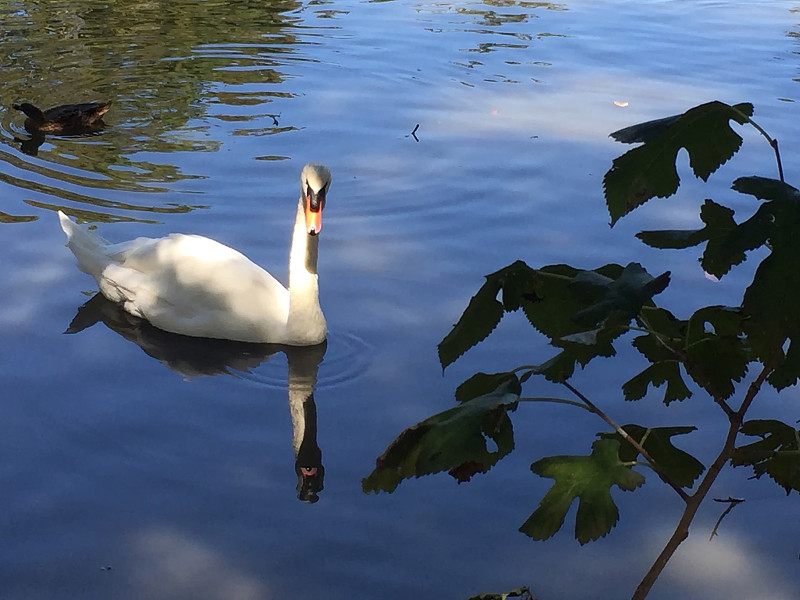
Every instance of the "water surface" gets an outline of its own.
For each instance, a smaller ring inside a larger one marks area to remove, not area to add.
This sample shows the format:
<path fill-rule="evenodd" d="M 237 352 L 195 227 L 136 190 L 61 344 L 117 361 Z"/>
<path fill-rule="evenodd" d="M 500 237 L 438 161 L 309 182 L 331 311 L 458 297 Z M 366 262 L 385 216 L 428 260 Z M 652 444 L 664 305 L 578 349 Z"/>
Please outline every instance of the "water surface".
<path fill-rule="evenodd" d="M 0 72 L 0 346 L 0 414 L 0 503 L 0 586 L 6 599 L 266 598 L 454 598 L 529 584 L 540 598 L 626 597 L 668 536 L 682 506 L 654 481 L 635 494 L 615 494 L 623 518 L 610 537 L 580 548 L 567 528 L 547 543 L 535 543 L 516 531 L 550 484 L 530 474 L 529 463 L 545 454 L 585 452 L 600 423 L 552 408 L 521 407 L 514 416 L 517 450 L 488 473 L 461 487 L 445 475 L 406 482 L 393 495 L 365 496 L 359 485 L 387 444 L 404 428 L 451 405 L 454 386 L 477 370 L 493 371 L 543 359 L 548 350 L 517 315 L 502 324 L 490 346 L 477 348 L 442 375 L 435 348 L 487 274 L 521 257 L 533 266 L 563 262 L 586 268 L 638 259 L 653 273 L 672 269 L 674 282 L 660 300 L 679 315 L 702 303 L 737 302 L 748 268 L 718 284 L 705 279 L 692 253 L 651 252 L 631 236 L 641 228 L 694 227 L 699 197 L 726 198 L 728 182 L 741 175 L 775 175 L 771 151 L 756 134 L 744 130 L 745 148 L 708 187 L 688 182 L 680 199 L 652 205 L 608 229 L 600 182 L 613 157 L 625 150 L 606 136 L 624 125 L 677 113 L 708 100 L 755 103 L 757 122 L 780 138 L 789 183 L 797 181 L 799 87 L 798 7 L 788 2 L 394 2 L 0 2 L 4 48 Z M 268 349 L 245 357 L 236 349 L 203 349 L 220 361 L 199 365 L 113 313 L 77 333 L 62 334 L 97 288 L 76 268 L 53 213 L 58 208 L 95 225 L 112 241 L 179 231 L 204 234 L 236 247 L 283 279 L 300 169 L 309 160 L 327 163 L 334 175 L 320 251 L 322 299 L 331 334 L 317 377 L 314 415 L 298 412 L 287 391 L 291 356 Z M 706 540 L 720 507 L 706 505 L 691 537 L 655 588 L 652 598 L 798 598 L 796 498 L 734 470 L 719 481 L 716 496 L 747 497 L 712 544 Z M 617 390 L 630 375 L 601 364 L 576 379 L 611 412 L 639 422 L 694 423 L 707 428 L 685 444 L 706 462 L 723 437 L 714 407 L 700 399 L 667 409 L 655 401 L 624 407 Z M 26 100 L 45 107 L 65 102 L 112 100 L 105 131 L 86 137 L 48 137 L 33 148 L 12 103 Z M 297 501 L 294 437 L 302 420 L 321 454 L 325 485 L 314 504 Z M 762 417 L 783 405 L 795 417 L 796 390 L 765 400 Z M 627 350 L 617 369 L 639 359 Z"/>

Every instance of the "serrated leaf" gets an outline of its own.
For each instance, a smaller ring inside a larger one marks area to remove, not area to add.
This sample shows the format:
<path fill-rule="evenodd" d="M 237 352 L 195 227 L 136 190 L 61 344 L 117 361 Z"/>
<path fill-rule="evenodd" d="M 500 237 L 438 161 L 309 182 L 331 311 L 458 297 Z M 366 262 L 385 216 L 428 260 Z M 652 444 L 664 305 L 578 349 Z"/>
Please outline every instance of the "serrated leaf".
<path fill-rule="evenodd" d="M 683 364 L 691 378 L 713 397 L 727 399 L 732 395 L 735 389 L 734 382 L 740 382 L 747 372 L 752 356 L 744 341 L 742 311 L 730 307 L 718 306 L 710 306 L 697 310 L 688 321 L 686 341 L 686 359 Z"/>
<path fill-rule="evenodd" d="M 687 321 L 678 319 L 667 310 L 660 308 L 647 308 L 642 314 L 650 333 L 636 337 L 631 344 L 652 364 L 623 385 L 626 400 L 638 400 L 646 394 L 648 385 L 659 386 L 666 382 L 667 384 L 663 400 L 665 404 L 678 400 L 689 398 L 692 394 L 684 382 L 680 367 L 685 359 L 684 351 Z"/>
<path fill-rule="evenodd" d="M 643 398 L 646 394 L 649 386 L 659 387 L 665 383 L 667 384 L 663 398 L 663 403 L 668 404 L 673 401 L 681 401 L 688 398 L 692 395 L 682 378 L 680 368 L 680 363 L 676 360 L 666 360 L 652 364 L 641 372 L 623 384 L 622 389 L 626 400 L 634 401 Z"/>
<path fill-rule="evenodd" d="M 473 474 L 486 472 L 498 461 L 513 449 L 513 428 L 507 413 L 516 409 L 520 388 L 516 380 L 507 382 L 492 392 L 473 399 L 435 415 L 403 431 L 377 460 L 375 470 L 361 482 L 364 492 L 394 491 L 402 480 L 444 471 L 448 471 L 460 481 L 468 480 Z"/>
<path fill-rule="evenodd" d="M 569 286 L 581 296 L 590 302 L 599 294 L 603 294 L 601 299 L 577 312 L 574 317 L 575 321 L 584 326 L 594 327 L 613 314 L 617 314 L 625 321 L 632 319 L 641 311 L 643 305 L 651 300 L 653 296 L 663 291 L 669 283 L 670 276 L 669 271 L 654 278 L 638 263 L 629 263 L 617 279 L 603 277 L 597 273 L 586 271 L 576 276 Z"/>
<path fill-rule="evenodd" d="M 618 455 L 619 443 L 615 440 L 598 440 L 593 443 L 591 456 L 554 456 L 541 459 L 531 464 L 531 470 L 540 476 L 554 479 L 555 483 L 540 502 L 538 507 L 520 528 L 522 532 L 537 540 L 548 539 L 560 529 L 568 511 L 575 499 L 579 500 L 574 535 L 581 545 L 604 536 L 617 524 L 619 514 L 610 492 L 612 485 L 624 490 L 633 490 L 644 483 L 644 477 L 621 462 Z"/>
<path fill-rule="evenodd" d="M 745 250 L 751 249 L 742 246 L 739 228 L 733 217 L 734 211 L 707 199 L 701 209 L 701 218 L 706 225 L 703 230 L 703 234 L 708 243 L 701 259 L 701 265 L 706 272 L 721 278 L 735 265 L 742 263 L 746 259 Z"/>
<path fill-rule="evenodd" d="M 606 200 L 612 225 L 620 218 L 654 197 L 667 197 L 676 193 L 679 183 L 679 177 L 675 165 L 678 153 L 683 148 L 689 153 L 690 165 L 695 175 L 705 181 L 709 176 L 734 155 L 741 145 L 742 139 L 730 126 L 730 120 L 744 125 L 752 113 L 753 107 L 749 104 L 729 105 L 716 101 L 692 108 L 676 119 L 671 117 L 654 126 L 652 121 L 642 125 L 650 130 L 638 138 L 647 140 L 645 144 L 627 152 L 613 161 L 612 167 L 605 175 L 603 181 Z M 628 129 L 625 140 L 633 140 L 638 137 Z"/>
<path fill-rule="evenodd" d="M 517 309 L 525 296 L 533 293 L 533 283 L 534 271 L 522 261 L 516 262 L 486 277 L 486 282 L 473 297 L 459 320 L 438 346 L 440 364 L 445 368 L 451 364 L 465 352 L 486 338 L 497 326 L 505 311 L 512 311 Z M 498 294 L 503 291 L 503 302 L 498 301 Z"/>
<path fill-rule="evenodd" d="M 734 266 L 743 262 L 746 258 L 745 252 L 752 250 L 764 244 L 768 238 L 772 223 L 771 215 L 768 210 L 760 209 L 750 218 L 741 224 L 737 224 L 733 217 L 734 211 L 707 199 L 701 207 L 700 216 L 705 225 L 703 229 L 693 230 L 644 231 L 637 234 L 638 238 L 651 247 L 679 249 L 685 248 L 707 242 L 701 261 L 703 270 L 721 279 Z"/>
<path fill-rule="evenodd" d="M 440 362 L 445 367 L 455 361 L 461 354 L 487 336 L 498 323 L 505 309 L 520 306 L 532 326 L 550 339 L 554 346 L 561 348 L 561 352 L 543 365 L 540 372 L 552 381 L 562 381 L 574 371 L 575 364 L 585 365 L 596 356 L 612 356 L 615 352 L 611 341 L 626 331 L 627 322 L 623 319 L 608 319 L 601 330 L 581 336 L 588 329 L 574 321 L 574 314 L 593 303 L 580 298 L 570 290 L 570 283 L 577 274 L 592 273 L 603 281 L 613 281 L 627 275 L 622 266 L 610 264 L 588 272 L 564 265 L 550 265 L 537 270 L 529 268 L 522 260 L 517 262 L 487 277 L 487 281 L 472 300 L 457 324 L 439 345 Z M 501 289 L 505 301 L 501 304 L 496 298 Z"/>
<path fill-rule="evenodd" d="M 497 295 L 500 289 L 500 282 L 488 276 L 486 282 L 472 298 L 463 314 L 450 332 L 438 345 L 438 352 L 440 363 L 444 369 L 451 364 L 466 351 L 487 337 L 498 325 L 503 315 L 503 306 L 497 299 Z"/>
<path fill-rule="evenodd" d="M 789 494 L 793 490 L 800 492 L 800 431 L 780 421 L 774 420 L 755 420 L 744 423 L 740 429 L 742 435 L 762 437 L 761 440 L 735 449 L 730 462 L 734 466 L 749 466 L 753 468 L 754 476 L 759 479 L 765 472 Z"/>
<path fill-rule="evenodd" d="M 664 474 L 674 483 L 682 487 L 691 487 L 696 479 L 702 474 L 705 468 L 701 462 L 686 452 L 675 447 L 672 443 L 671 438 L 677 435 L 684 435 L 696 430 L 695 426 L 647 428 L 634 424 L 629 424 L 621 427 L 627 434 L 642 445 Z M 619 457 L 622 462 L 631 462 L 636 460 L 639 455 L 637 450 L 617 433 L 600 435 L 604 439 L 616 439 L 620 444 Z"/>
<path fill-rule="evenodd" d="M 780 390 L 795 383 L 800 375 L 800 313 L 797 308 L 800 303 L 800 254 L 797 243 L 797 233 L 800 229 L 800 191 L 782 182 L 760 178 L 742 178 L 734 183 L 734 189 L 767 200 L 759 209 L 752 219 L 754 233 L 750 233 L 750 241 L 760 235 L 767 234 L 771 253 L 758 266 L 752 282 L 745 292 L 742 305 L 743 322 L 748 341 L 759 361 L 775 367 L 768 379 L 769 383 Z M 789 350 L 784 351 L 788 341 Z"/>

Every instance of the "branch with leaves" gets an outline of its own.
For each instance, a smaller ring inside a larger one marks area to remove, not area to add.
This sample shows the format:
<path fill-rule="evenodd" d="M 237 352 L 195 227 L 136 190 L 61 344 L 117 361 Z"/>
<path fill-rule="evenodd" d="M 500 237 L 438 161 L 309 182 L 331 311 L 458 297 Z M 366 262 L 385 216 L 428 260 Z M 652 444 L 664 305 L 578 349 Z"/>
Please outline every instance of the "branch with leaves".
<path fill-rule="evenodd" d="M 800 227 L 800 191 L 785 183 L 777 142 L 752 120 L 753 105 L 709 102 L 678 115 L 628 127 L 611 135 L 618 141 L 641 144 L 614 160 L 603 181 L 611 224 L 652 199 L 673 196 L 681 185 L 675 163 L 680 149 L 687 151 L 692 172 L 704 182 L 739 150 L 743 140 L 730 124 L 753 125 L 774 148 L 780 178 L 742 177 L 735 180 L 731 189 L 754 199 L 753 213 L 738 221 L 733 210 L 708 198 L 698 210 L 702 226 L 693 230 L 642 231 L 636 237 L 653 248 L 682 249 L 704 245 L 699 265 L 707 272 L 721 279 L 756 249 L 767 250 L 738 306 L 708 305 L 681 319 L 653 301 L 670 283 L 669 271 L 653 277 L 639 263 L 610 264 L 588 271 L 561 264 L 534 269 L 519 260 L 488 276 L 453 328 L 438 346 L 443 369 L 490 335 L 505 314 L 521 310 L 535 331 L 546 337 L 557 352 L 540 364 L 520 366 L 504 373 L 476 373 L 457 388 L 455 406 L 403 431 L 377 460 L 375 470 L 362 482 L 365 492 L 393 491 L 403 479 L 447 471 L 460 482 L 487 471 L 515 447 L 511 415 L 521 403 L 553 402 L 590 411 L 613 429 L 599 434 L 587 456 L 549 456 L 533 462 L 530 470 L 555 482 L 519 530 L 540 541 L 549 538 L 562 527 L 570 506 L 578 500 L 574 536 L 582 544 L 606 535 L 620 518 L 611 494 L 613 487 L 633 492 L 646 481 L 636 468 L 646 464 L 677 493 L 685 505 L 676 529 L 632 596 L 643 600 L 679 545 L 686 539 L 694 517 L 726 464 L 751 467 L 756 478 L 766 474 L 787 493 L 800 492 L 800 431 L 778 420 L 745 421 L 746 412 L 766 384 L 779 391 L 796 383 L 800 373 L 800 251 L 795 236 Z M 577 367 L 584 369 L 597 357 L 613 358 L 621 340 L 629 340 L 648 365 L 621 385 L 622 397 L 631 402 L 654 396 L 653 389 L 663 387 L 663 403 L 689 400 L 698 389 L 706 393 L 726 417 L 727 430 L 722 447 L 709 467 L 672 444 L 672 437 L 693 433 L 694 426 L 620 425 L 569 382 Z M 537 376 L 563 385 L 577 398 L 523 397 L 521 389 Z M 737 447 L 739 435 L 758 437 L 757 441 Z M 747 384 L 748 374 L 755 365 L 758 374 Z"/>

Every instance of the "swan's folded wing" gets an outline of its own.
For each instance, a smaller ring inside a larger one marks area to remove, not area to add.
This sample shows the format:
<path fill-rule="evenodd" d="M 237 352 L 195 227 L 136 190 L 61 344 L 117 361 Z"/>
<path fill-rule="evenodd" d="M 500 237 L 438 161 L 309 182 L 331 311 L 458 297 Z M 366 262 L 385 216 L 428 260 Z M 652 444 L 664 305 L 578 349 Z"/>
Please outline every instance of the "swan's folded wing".
<path fill-rule="evenodd" d="M 161 239 L 141 238 L 108 247 L 108 253 L 114 261 L 105 269 L 106 289 L 102 292 L 112 299 L 122 297 L 126 310 L 144 318 L 162 329 L 187 335 L 258 341 L 272 337 L 283 331 L 288 317 L 289 295 L 285 287 L 267 272 L 232 248 L 200 236 L 173 234 Z"/>

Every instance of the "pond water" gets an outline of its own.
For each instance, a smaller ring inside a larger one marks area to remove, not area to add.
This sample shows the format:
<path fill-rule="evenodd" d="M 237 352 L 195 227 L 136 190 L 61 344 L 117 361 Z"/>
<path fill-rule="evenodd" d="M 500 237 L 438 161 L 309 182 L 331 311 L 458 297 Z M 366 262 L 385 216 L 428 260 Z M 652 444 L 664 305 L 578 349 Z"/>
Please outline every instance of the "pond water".
<path fill-rule="evenodd" d="M 529 472 L 529 463 L 546 454 L 584 454 L 601 423 L 559 407 L 521 407 L 513 416 L 517 450 L 488 473 L 460 487 L 447 474 L 404 482 L 394 494 L 366 495 L 360 489 L 376 458 L 402 429 L 452 405 L 453 388 L 476 370 L 501 370 L 549 356 L 519 315 L 508 316 L 486 347 L 477 347 L 442 375 L 435 348 L 487 274 L 521 257 L 533 266 L 564 262 L 583 268 L 638 259 L 652 274 L 672 269 L 674 282 L 659 301 L 682 316 L 701 303 L 736 303 L 749 266 L 718 283 L 706 280 L 693 254 L 651 252 L 632 237 L 641 228 L 694 227 L 699 197 L 729 198 L 728 183 L 739 175 L 775 175 L 773 155 L 757 134 L 744 130 L 745 148 L 707 187 L 690 180 L 678 200 L 654 203 L 610 229 L 602 197 L 601 177 L 624 148 L 606 136 L 625 125 L 678 113 L 705 101 L 753 102 L 758 123 L 780 139 L 788 181 L 797 184 L 800 149 L 800 6 L 790 2 L 527 2 L 511 0 L 450 2 L 138 1 L 0 2 L 4 46 L 0 74 L 0 389 L 0 594 L 6 600 L 85 599 L 450 598 L 529 585 L 540 599 L 628 597 L 670 533 L 682 507 L 672 491 L 653 480 L 636 494 L 615 493 L 623 518 L 610 536 L 581 548 L 568 527 L 548 542 L 534 542 L 516 531 L 550 485 Z M 102 305 L 81 310 L 83 330 L 63 334 L 97 287 L 75 264 L 56 219 L 57 208 L 96 225 L 103 236 L 116 241 L 177 231 L 199 233 L 236 247 L 283 279 L 301 166 L 324 161 L 334 172 L 319 255 L 322 304 L 331 330 L 325 352 L 244 352 L 236 346 L 176 343 Z M 713 502 L 702 508 L 691 537 L 658 582 L 652 598 L 800 598 L 798 498 L 735 470 L 724 475 L 712 494 L 745 498 L 712 543 L 707 537 L 721 511 Z M 716 409 L 700 397 L 666 409 L 656 398 L 624 407 L 618 390 L 635 355 L 622 349 L 625 360 L 588 369 L 575 380 L 611 413 L 633 421 L 699 425 L 704 433 L 686 437 L 684 447 L 708 462 L 724 436 Z M 12 103 L 28 101 L 43 107 L 89 100 L 112 100 L 104 131 L 85 137 L 47 137 L 32 144 Z M 324 488 L 298 501 L 295 462 L 324 465 Z M 799 417 L 793 388 L 754 407 L 753 416 Z M 313 405 L 296 400 L 316 374 Z"/>

